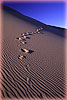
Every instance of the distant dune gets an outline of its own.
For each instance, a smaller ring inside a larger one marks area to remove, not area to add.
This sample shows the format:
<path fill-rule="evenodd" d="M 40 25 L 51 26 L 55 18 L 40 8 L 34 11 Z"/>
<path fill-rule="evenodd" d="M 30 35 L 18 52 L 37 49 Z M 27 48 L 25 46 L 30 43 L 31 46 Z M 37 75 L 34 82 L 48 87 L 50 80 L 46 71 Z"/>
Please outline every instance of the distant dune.
<path fill-rule="evenodd" d="M 44 100 L 48 99 L 48 100 L 52 99 L 56 99 L 56 100 L 60 99 L 60 100 L 65 98 L 65 59 L 64 55 L 65 47 L 65 30 L 66 29 L 53 26 L 50 26 L 42 23 L 36 20 L 23 15 L 16 11 L 6 6 L 3 6 L 3 24 L 2 43 L 2 56 L 1 60 L 2 64 L 2 79 L 1 83 L 2 87 L 1 94 L 2 92 L 2 98 L 21 98 L 26 99 L 31 98 L 35 100 L 36 98 L 40 99 L 44 99 Z"/>

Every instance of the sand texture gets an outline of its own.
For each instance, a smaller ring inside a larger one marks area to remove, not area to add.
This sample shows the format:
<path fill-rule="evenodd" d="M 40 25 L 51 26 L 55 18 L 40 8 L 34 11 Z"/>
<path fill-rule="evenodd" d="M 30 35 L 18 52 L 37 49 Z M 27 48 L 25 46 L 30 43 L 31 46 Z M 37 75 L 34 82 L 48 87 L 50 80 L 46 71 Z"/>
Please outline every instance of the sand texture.
<path fill-rule="evenodd" d="M 48 100 L 49 100 L 52 98 L 59 100 L 60 99 L 64 99 L 65 97 L 65 59 L 64 55 L 65 43 L 64 29 L 63 29 L 56 27 L 52 27 L 45 24 L 39 22 L 35 20 L 22 15 L 15 11 L 7 7 L 3 7 L 3 24 L 2 43 L 2 56 L 1 60 L 2 64 L 2 69 L 1 67 L 2 73 L 1 71 L 2 76 L 1 83 L 2 87 L 1 91 L 3 100 L 4 98 L 13 98 L 26 98 L 28 99 L 33 98 L 34 100 L 37 98 L 41 99 L 44 98 L 48 98 Z"/>

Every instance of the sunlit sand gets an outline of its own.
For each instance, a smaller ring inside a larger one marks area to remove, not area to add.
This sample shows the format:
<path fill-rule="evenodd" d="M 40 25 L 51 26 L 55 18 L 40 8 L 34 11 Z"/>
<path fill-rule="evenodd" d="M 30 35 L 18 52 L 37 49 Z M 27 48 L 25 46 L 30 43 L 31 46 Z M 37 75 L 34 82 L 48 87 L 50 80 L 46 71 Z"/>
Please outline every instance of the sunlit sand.
<path fill-rule="evenodd" d="M 2 59 L 1 58 L 2 65 L 1 71 L 2 70 L 1 76 L 2 74 L 1 83 L 2 88 L 1 93 L 1 98 L 9 100 L 7 99 L 9 99 L 30 100 L 30 99 L 35 100 L 64 100 L 66 95 L 65 92 L 65 58 L 64 54 L 65 48 L 65 29 L 57 27 L 47 25 L 30 18 L 23 15 L 5 6 L 3 8 L 3 21 L 2 46 L 2 55 L 1 53 Z"/>

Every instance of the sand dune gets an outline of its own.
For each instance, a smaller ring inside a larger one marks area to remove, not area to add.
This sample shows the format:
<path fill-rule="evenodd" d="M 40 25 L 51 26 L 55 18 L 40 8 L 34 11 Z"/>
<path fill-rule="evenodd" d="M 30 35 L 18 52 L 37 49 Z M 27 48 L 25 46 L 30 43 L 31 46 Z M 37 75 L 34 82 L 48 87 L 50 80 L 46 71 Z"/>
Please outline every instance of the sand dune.
<path fill-rule="evenodd" d="M 3 21 L 2 46 L 2 60 L 1 58 L 2 64 L 2 79 L 1 83 L 2 87 L 1 93 L 2 91 L 2 98 L 21 98 L 30 99 L 30 98 L 34 99 L 38 98 L 39 99 L 43 99 L 45 100 L 47 98 L 48 100 L 53 99 L 57 99 L 57 100 L 66 98 L 65 97 L 65 59 L 64 55 L 65 43 L 65 30 L 61 28 L 47 25 L 39 22 L 31 18 L 25 16 L 17 12 L 12 9 L 5 6 L 3 6 Z"/>

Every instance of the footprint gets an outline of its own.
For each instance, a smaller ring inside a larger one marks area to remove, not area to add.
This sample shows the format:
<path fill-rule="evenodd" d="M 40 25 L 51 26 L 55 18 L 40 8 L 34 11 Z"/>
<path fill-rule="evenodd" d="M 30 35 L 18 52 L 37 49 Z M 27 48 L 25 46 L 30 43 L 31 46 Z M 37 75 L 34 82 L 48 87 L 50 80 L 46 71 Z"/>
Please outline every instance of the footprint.
<path fill-rule="evenodd" d="M 30 39 L 30 37 L 26 36 L 22 36 L 23 39 Z"/>
<path fill-rule="evenodd" d="M 25 49 L 22 49 L 20 50 L 26 53 L 29 53 L 29 50 Z"/>
<path fill-rule="evenodd" d="M 26 41 L 22 41 L 19 43 L 26 44 L 28 43 Z"/>
<path fill-rule="evenodd" d="M 23 41 L 26 41 L 26 39 L 22 38 Z"/>
<path fill-rule="evenodd" d="M 28 32 L 25 34 L 29 35 L 33 35 L 33 32 Z"/>
<path fill-rule="evenodd" d="M 28 39 L 30 39 L 30 37 L 25 37 Z"/>
<path fill-rule="evenodd" d="M 18 59 L 22 60 L 22 59 L 26 58 L 26 56 L 20 55 L 19 55 Z"/>
<path fill-rule="evenodd" d="M 24 35 L 23 37 L 25 40 L 27 36 Z"/>
<path fill-rule="evenodd" d="M 21 37 L 19 37 L 15 39 L 19 40 L 23 40 L 22 39 Z"/>
<path fill-rule="evenodd" d="M 23 49 L 20 50 L 26 53 L 30 53 L 30 54 L 34 52 L 33 50 Z"/>
<path fill-rule="evenodd" d="M 39 34 L 40 34 L 40 32 L 36 32 Z"/>

